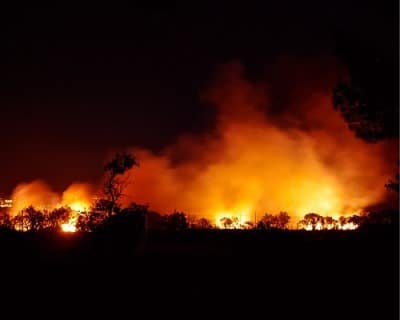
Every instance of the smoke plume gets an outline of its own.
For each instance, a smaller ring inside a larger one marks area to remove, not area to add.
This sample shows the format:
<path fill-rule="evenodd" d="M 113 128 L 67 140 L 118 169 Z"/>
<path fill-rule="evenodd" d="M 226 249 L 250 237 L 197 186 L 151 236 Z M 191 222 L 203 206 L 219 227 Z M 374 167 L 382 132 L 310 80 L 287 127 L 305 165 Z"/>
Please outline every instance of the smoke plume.
<path fill-rule="evenodd" d="M 205 103 L 212 104 L 216 111 L 215 124 L 206 133 L 181 135 L 175 142 L 157 154 L 145 149 L 131 148 L 141 165 L 126 174 L 132 178 L 122 202 L 126 206 L 132 202 L 149 204 L 152 209 L 166 214 L 176 210 L 183 211 L 189 214 L 208 218 L 214 221 L 223 216 L 236 216 L 244 220 L 253 220 L 256 214 L 287 212 L 296 220 L 310 212 L 333 216 L 359 213 L 366 208 L 383 200 L 387 194 L 384 185 L 392 175 L 397 155 L 397 140 L 371 144 L 355 137 L 339 114 L 332 108 L 331 91 L 341 69 L 333 59 L 321 59 L 317 61 L 300 61 L 289 58 L 282 58 L 267 69 L 262 81 L 250 80 L 240 63 L 234 62 L 221 67 L 216 74 L 210 88 L 202 97 Z M 52 208 L 58 205 L 75 206 L 77 210 L 89 207 L 94 189 L 86 184 L 73 183 L 61 196 L 55 193 L 42 180 L 17 185 L 12 196 L 15 201 L 14 214 L 23 208 L 31 205 L 41 208 Z"/>
<path fill-rule="evenodd" d="M 383 186 L 392 173 L 394 160 L 394 142 L 370 144 L 355 137 L 341 117 L 332 107 L 331 91 L 337 76 L 337 64 L 331 60 L 304 63 L 300 65 L 292 59 L 283 59 L 270 68 L 272 75 L 264 82 L 246 79 L 244 68 L 236 62 L 223 66 L 218 72 L 211 87 L 204 96 L 206 101 L 215 106 L 217 115 L 215 126 L 209 133 L 200 135 L 182 135 L 175 143 L 156 155 L 147 150 L 134 148 L 133 152 L 140 162 L 140 167 L 129 174 L 134 178 L 127 191 L 126 205 L 131 201 L 150 204 L 153 209 L 165 213 L 181 210 L 189 214 L 208 217 L 213 220 L 225 216 L 236 216 L 252 221 L 255 214 L 272 213 L 287 211 L 295 220 L 310 212 L 334 216 L 358 213 L 370 205 L 382 200 L 387 192 Z"/>

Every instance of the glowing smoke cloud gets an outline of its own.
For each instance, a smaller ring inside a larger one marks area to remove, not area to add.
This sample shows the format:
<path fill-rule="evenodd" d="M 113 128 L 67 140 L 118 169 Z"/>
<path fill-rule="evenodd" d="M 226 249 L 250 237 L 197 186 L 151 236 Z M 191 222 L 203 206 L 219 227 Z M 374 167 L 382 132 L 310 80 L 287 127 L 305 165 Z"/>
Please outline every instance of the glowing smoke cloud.
<path fill-rule="evenodd" d="M 213 132 L 203 135 L 185 135 L 179 138 L 175 144 L 166 148 L 158 155 L 142 149 L 133 149 L 141 167 L 132 171 L 133 181 L 129 186 L 125 202 L 149 203 L 153 209 L 165 213 L 178 209 L 189 213 L 216 219 L 223 216 L 237 215 L 243 220 L 252 220 L 255 211 L 259 213 L 286 211 L 297 220 L 306 213 L 315 212 L 324 215 L 333 215 L 358 213 L 364 208 L 381 200 L 386 192 L 383 186 L 392 173 L 387 164 L 391 158 L 387 156 L 393 148 L 392 143 L 368 144 L 358 139 L 348 129 L 340 115 L 334 111 L 331 102 L 331 89 L 336 78 L 331 76 L 326 82 L 318 78 L 312 83 L 307 82 L 307 74 L 296 75 L 299 86 L 295 89 L 301 93 L 301 87 L 306 88 L 309 94 L 299 94 L 300 98 L 290 102 L 285 106 L 286 110 L 277 111 L 269 98 L 268 86 L 263 83 L 253 83 L 245 78 L 240 64 L 232 63 L 221 69 L 206 97 L 217 108 L 217 123 Z"/>

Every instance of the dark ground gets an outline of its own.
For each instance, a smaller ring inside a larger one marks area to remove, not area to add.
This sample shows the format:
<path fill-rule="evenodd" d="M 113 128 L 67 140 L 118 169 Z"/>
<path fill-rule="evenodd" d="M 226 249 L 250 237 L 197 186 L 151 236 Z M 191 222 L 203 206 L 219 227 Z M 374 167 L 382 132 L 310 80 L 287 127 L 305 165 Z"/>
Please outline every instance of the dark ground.
<path fill-rule="evenodd" d="M 79 318 L 102 318 L 108 314 L 113 318 L 151 318 L 159 313 L 161 318 L 181 317 L 192 318 L 237 318 L 284 319 L 294 317 L 301 319 L 398 319 L 398 287 L 399 283 L 398 244 L 397 230 L 385 228 L 352 232 L 303 232 L 299 231 L 279 232 L 235 231 L 191 231 L 179 233 L 155 232 L 149 233 L 139 242 L 131 236 L 104 234 L 65 234 L 53 233 L 31 234 L 4 233 L 0 235 L 0 247 L 2 258 L 2 305 L 5 312 L 61 318 L 69 315 Z"/>

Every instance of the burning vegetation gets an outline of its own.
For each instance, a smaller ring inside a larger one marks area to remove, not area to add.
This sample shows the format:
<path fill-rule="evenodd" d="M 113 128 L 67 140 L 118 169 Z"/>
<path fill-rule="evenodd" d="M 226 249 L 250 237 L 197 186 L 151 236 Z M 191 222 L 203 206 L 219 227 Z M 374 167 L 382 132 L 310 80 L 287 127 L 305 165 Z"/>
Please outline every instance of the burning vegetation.
<path fill-rule="evenodd" d="M 219 219 L 223 217 L 236 217 L 241 221 L 232 225 L 242 224 L 247 221 L 253 221 L 254 212 L 274 212 L 287 211 L 292 218 L 291 227 L 295 227 L 305 214 L 315 212 L 324 216 L 347 216 L 358 215 L 377 203 L 385 202 L 388 194 L 383 186 L 393 174 L 392 164 L 396 163 L 396 141 L 387 141 L 371 144 L 356 137 L 332 106 L 332 88 L 337 78 L 338 67 L 333 61 L 301 62 L 283 59 L 275 64 L 265 82 L 250 81 L 246 78 L 245 71 L 240 64 L 234 63 L 224 66 L 217 74 L 213 84 L 203 97 L 205 102 L 215 107 L 216 115 L 214 130 L 206 134 L 186 135 L 179 137 L 175 143 L 157 153 L 141 149 L 133 149 L 141 164 L 140 168 L 133 173 L 135 182 L 127 187 L 127 197 L 123 200 L 127 206 L 129 202 L 150 203 L 155 210 L 164 213 L 172 212 L 178 205 L 180 210 L 199 217 L 203 216 L 220 225 Z"/>
<path fill-rule="evenodd" d="M 12 193 L 13 207 L 3 207 L 3 224 L 21 231 L 58 228 L 65 232 L 91 231 L 103 225 L 115 215 L 136 213 L 149 214 L 149 209 L 131 203 L 150 203 L 152 208 L 149 219 L 173 229 L 198 228 L 253 229 L 355 230 L 365 221 L 371 206 L 385 201 L 387 190 L 383 187 L 392 175 L 392 167 L 387 164 L 395 162 L 395 141 L 387 141 L 371 144 L 357 138 L 347 127 L 340 115 L 332 108 L 331 91 L 338 74 L 325 66 L 336 65 L 331 61 L 298 65 L 289 59 L 276 63 L 267 82 L 249 81 L 240 63 L 232 63 L 221 68 L 215 78 L 214 83 L 202 98 L 206 103 L 214 106 L 216 111 L 214 128 L 207 133 L 180 136 L 177 141 L 156 154 L 148 150 L 134 148 L 130 151 L 137 157 L 131 157 L 130 153 L 120 154 L 106 164 L 103 184 L 100 188 L 83 183 L 72 183 L 61 195 L 55 192 L 42 180 L 19 184 Z M 289 66 L 293 67 L 293 76 L 281 81 L 282 74 L 287 73 Z M 266 214 L 257 220 L 256 212 L 281 212 L 276 215 Z M 133 183 L 128 183 L 129 176 L 134 177 Z M 159 213 L 165 215 L 161 218 L 154 218 Z M 275 98 L 277 87 L 281 92 Z M 176 212 L 176 205 L 183 212 Z"/>

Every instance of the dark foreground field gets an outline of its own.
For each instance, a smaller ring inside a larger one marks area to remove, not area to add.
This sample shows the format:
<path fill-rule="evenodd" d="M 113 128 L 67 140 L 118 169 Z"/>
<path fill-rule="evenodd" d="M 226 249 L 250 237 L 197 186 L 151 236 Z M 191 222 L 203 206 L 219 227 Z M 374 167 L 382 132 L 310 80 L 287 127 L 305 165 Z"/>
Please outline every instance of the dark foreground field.
<path fill-rule="evenodd" d="M 247 231 L 189 231 L 180 233 L 152 232 L 140 238 L 105 233 L 97 234 L 65 234 L 53 233 L 31 234 L 6 233 L 0 234 L 0 243 L 2 271 L 1 275 L 3 310 L 41 316 L 49 315 L 59 319 L 72 313 L 76 318 L 100 318 L 111 312 L 111 318 L 145 318 L 159 314 L 158 318 L 182 317 L 189 318 L 235 318 L 283 319 L 295 317 L 301 319 L 398 319 L 398 243 L 397 232 L 390 229 L 351 232 L 269 232 Z"/>

